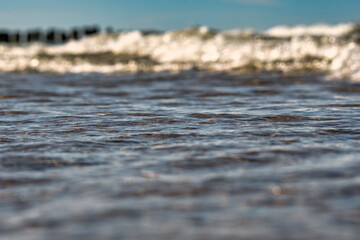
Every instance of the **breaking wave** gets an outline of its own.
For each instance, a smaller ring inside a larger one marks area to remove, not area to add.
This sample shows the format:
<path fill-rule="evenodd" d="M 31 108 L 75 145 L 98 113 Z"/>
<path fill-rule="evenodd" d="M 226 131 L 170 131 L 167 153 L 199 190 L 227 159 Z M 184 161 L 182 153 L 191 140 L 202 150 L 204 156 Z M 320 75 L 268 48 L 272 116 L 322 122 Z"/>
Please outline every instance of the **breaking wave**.
<path fill-rule="evenodd" d="M 321 25 L 288 27 L 278 26 L 263 32 L 247 30 L 216 31 L 206 27 L 192 27 L 187 29 L 164 32 L 148 31 L 129 31 L 112 34 L 101 34 L 60 45 L 49 45 L 37 43 L 18 45 L 0 44 L 0 72 L 21 72 L 25 71 L 48 72 L 73 72 L 77 73 L 90 72 L 101 72 L 105 73 L 122 72 L 157 71 L 177 71 L 195 69 L 210 71 L 222 71 L 239 73 L 258 72 L 316 72 L 327 73 L 330 78 L 347 79 L 360 81 L 360 24 L 343 24 L 335 26 Z"/>

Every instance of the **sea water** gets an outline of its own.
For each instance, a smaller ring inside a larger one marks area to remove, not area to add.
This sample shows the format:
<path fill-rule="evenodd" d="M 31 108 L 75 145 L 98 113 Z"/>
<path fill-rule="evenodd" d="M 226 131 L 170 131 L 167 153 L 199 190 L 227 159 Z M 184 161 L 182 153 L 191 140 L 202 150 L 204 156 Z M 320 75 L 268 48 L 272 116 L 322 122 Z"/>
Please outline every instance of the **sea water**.
<path fill-rule="evenodd" d="M 0 239 L 253 239 L 358 239 L 360 219 L 360 161 L 359 157 L 360 119 L 359 49 L 353 23 L 336 26 L 315 26 L 291 28 L 277 27 L 261 33 L 245 30 L 218 32 L 205 27 L 151 34 L 133 31 L 109 35 L 101 35 L 61 45 L 1 45 L 0 68 Z"/>

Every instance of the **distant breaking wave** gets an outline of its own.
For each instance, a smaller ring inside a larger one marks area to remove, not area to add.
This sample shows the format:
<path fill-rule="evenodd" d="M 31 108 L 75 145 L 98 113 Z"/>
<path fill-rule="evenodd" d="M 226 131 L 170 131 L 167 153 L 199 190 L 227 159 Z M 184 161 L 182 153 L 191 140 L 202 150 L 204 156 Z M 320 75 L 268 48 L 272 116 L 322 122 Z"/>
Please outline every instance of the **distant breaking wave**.
<path fill-rule="evenodd" d="M 192 27 L 187 29 L 164 32 L 151 32 L 131 31 L 109 34 L 101 34 L 60 45 L 49 45 L 38 43 L 23 45 L 0 44 L 0 72 L 72 72 L 77 73 L 98 72 L 105 73 L 151 71 L 178 71 L 196 69 L 207 71 L 241 73 L 270 72 L 279 71 L 288 73 L 303 72 L 316 72 L 327 73 L 329 78 L 341 79 L 345 78 L 360 82 L 360 24 L 342 24 L 337 26 L 321 25 L 288 27 L 282 26 L 275 27 L 264 32 L 257 32 L 250 30 L 235 30 L 218 32 L 207 27 Z"/>

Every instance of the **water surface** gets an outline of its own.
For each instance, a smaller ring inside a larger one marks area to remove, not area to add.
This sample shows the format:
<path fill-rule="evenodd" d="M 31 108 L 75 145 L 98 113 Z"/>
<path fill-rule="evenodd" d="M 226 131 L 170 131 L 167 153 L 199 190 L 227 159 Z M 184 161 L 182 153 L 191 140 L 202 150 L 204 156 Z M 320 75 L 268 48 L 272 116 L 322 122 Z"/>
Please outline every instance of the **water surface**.
<path fill-rule="evenodd" d="M 322 75 L 292 74 L 271 74 L 239 75 L 189 71 L 176 74 L 161 73 L 135 74 L 89 74 L 9 73 L 0 75 L 0 239 L 265 239 L 357 239 L 360 233 L 360 161 L 359 156 L 360 122 L 360 84 L 343 81 L 324 81 Z"/>

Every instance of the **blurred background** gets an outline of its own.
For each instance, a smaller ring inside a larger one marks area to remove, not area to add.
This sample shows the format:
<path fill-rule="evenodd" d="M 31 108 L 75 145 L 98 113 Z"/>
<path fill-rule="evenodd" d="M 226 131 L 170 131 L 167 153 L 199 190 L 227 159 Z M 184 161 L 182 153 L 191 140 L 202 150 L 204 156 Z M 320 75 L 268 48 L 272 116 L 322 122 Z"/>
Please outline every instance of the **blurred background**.
<path fill-rule="evenodd" d="M 14 29 L 47 28 L 51 27 L 68 28 L 80 25 L 96 24 L 103 28 L 111 26 L 117 29 L 153 29 L 164 30 L 184 28 L 194 24 L 205 25 L 218 29 L 251 28 L 258 30 L 264 30 L 276 25 L 289 25 L 323 23 L 334 24 L 348 22 L 355 22 L 359 20 L 360 1 L 356 0 L 341 1 L 337 0 L 170 0 L 134 0 L 130 1 L 126 0 L 60 0 L 16 0 L 10 1 L 0 0 L 0 28 Z"/>

